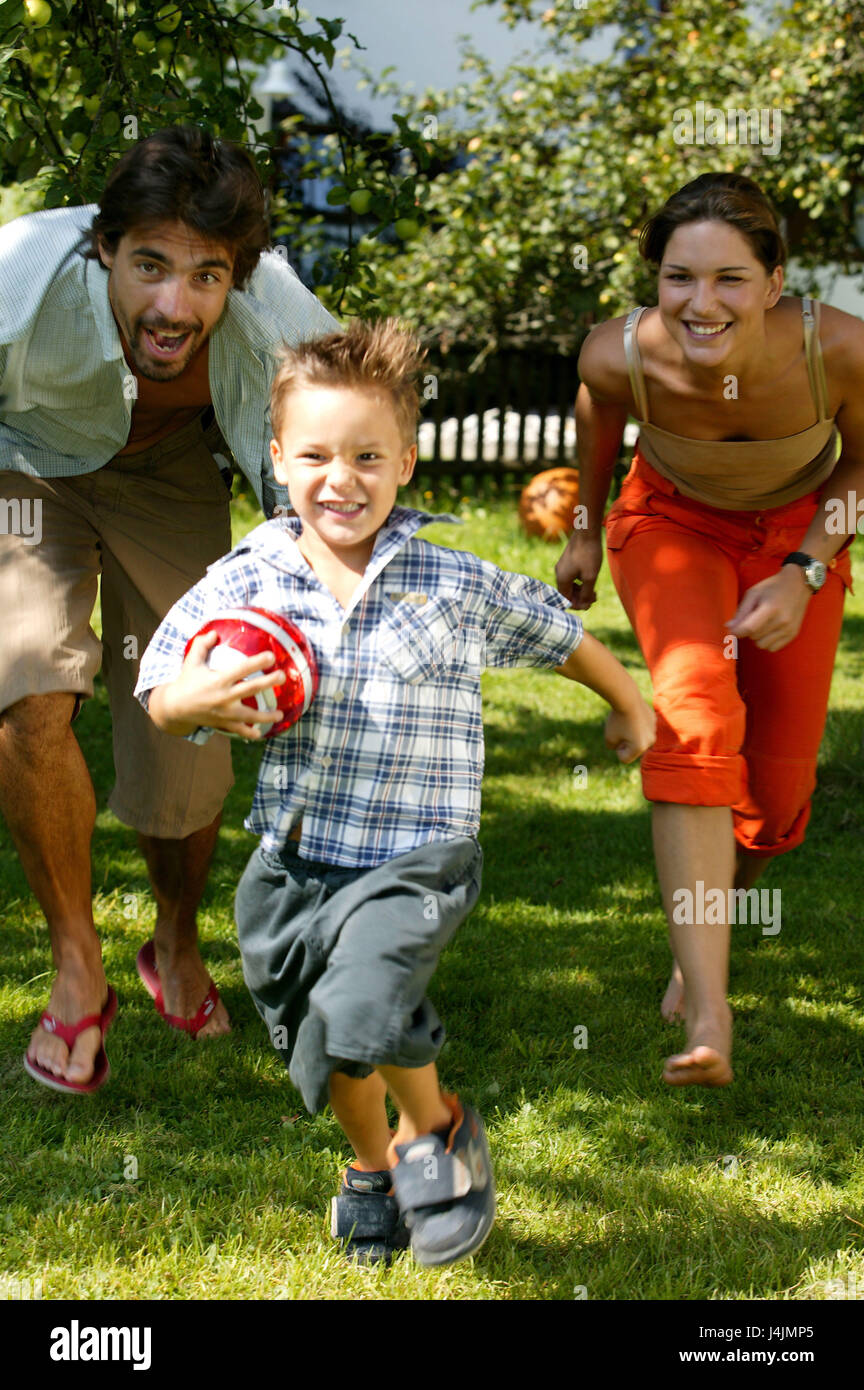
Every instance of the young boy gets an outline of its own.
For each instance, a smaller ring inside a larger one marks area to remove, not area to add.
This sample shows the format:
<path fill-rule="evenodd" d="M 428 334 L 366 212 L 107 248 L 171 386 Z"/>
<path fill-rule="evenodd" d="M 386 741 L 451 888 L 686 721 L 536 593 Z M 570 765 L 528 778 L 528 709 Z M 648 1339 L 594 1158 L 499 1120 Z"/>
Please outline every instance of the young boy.
<path fill-rule="evenodd" d="M 347 1239 L 349 1253 L 362 1261 L 386 1258 L 408 1240 L 419 1263 L 440 1266 L 479 1248 L 494 1222 L 494 1184 L 483 1125 L 477 1112 L 440 1088 L 435 1063 L 445 1029 L 425 994 L 441 950 L 470 911 L 479 894 L 482 853 L 477 840 L 483 760 L 480 679 L 483 666 L 547 665 L 595 690 L 611 704 L 605 739 L 624 763 L 634 761 L 654 742 L 654 717 L 629 676 L 552 587 L 461 552 L 420 540 L 413 533 L 432 520 L 458 520 L 393 505 L 415 468 L 421 346 L 392 319 L 287 349 L 271 390 L 271 449 L 276 479 L 288 486 L 296 515 L 272 519 L 253 530 L 169 611 L 143 657 L 135 693 L 164 732 L 201 739 L 201 726 L 258 740 L 275 716 L 250 712 L 240 699 L 281 681 L 278 670 L 246 680 L 263 662 L 254 656 L 228 675 L 206 667 L 213 636 L 197 638 L 183 660 L 186 643 L 215 611 L 249 604 L 290 615 L 314 647 L 321 677 L 317 695 L 303 719 L 266 745 L 247 828 L 263 837 L 237 888 L 236 915 L 246 983 L 311 1114 L 330 1103 L 356 1155 L 333 1206 L 333 1234 Z M 389 1128 L 385 1100 L 389 1091 L 401 1115 L 395 1134 Z"/>

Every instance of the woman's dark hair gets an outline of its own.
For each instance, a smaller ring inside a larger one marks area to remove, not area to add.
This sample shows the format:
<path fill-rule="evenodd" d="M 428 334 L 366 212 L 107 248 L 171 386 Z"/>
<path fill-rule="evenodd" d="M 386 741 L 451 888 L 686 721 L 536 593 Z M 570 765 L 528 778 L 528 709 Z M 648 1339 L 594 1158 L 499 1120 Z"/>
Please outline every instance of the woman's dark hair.
<path fill-rule="evenodd" d="M 187 125 L 162 129 L 135 144 L 119 161 L 109 176 L 88 234 L 87 258 L 99 259 L 97 239 L 99 235 L 113 254 L 122 236 L 135 227 L 153 226 L 163 222 L 181 222 L 209 240 L 226 245 L 234 251 L 233 285 L 242 290 L 257 265 L 262 250 L 270 244 L 269 200 L 250 156 L 240 146 L 214 137 L 201 126 Z"/>
<path fill-rule="evenodd" d="M 786 247 L 770 202 L 756 183 L 745 175 L 729 172 L 702 174 L 670 196 L 661 210 L 649 219 L 640 233 L 639 248 L 643 259 L 659 267 L 669 238 L 679 226 L 698 221 L 722 221 L 733 227 L 747 240 L 756 256 L 769 274 L 786 260 Z"/>

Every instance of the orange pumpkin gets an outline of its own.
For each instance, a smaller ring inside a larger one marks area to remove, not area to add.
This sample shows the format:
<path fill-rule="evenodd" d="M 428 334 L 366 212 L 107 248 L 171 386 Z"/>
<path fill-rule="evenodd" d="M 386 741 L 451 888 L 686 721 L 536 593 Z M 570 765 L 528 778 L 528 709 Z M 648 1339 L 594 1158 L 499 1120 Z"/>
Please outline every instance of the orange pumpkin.
<path fill-rule="evenodd" d="M 547 540 L 555 541 L 570 535 L 574 528 L 575 510 L 579 502 L 579 474 L 577 469 L 570 467 L 556 467 L 537 474 L 523 489 L 519 503 L 519 517 L 528 534 L 539 536 Z"/>

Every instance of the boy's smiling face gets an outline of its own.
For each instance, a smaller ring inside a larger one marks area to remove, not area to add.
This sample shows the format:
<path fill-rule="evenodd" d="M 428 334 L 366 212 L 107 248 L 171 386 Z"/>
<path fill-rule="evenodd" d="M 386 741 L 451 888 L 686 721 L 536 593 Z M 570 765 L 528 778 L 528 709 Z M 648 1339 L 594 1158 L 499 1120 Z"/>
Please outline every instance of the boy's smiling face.
<path fill-rule="evenodd" d="M 287 400 L 282 438 L 269 443 L 277 481 L 288 487 L 293 508 L 302 521 L 301 546 L 308 559 L 339 560 L 354 570 L 364 569 L 374 549 L 375 537 L 395 504 L 398 488 L 411 480 L 416 460 L 416 444 L 405 444 L 390 393 L 372 388 L 334 387 L 307 383 L 301 378 Z"/>

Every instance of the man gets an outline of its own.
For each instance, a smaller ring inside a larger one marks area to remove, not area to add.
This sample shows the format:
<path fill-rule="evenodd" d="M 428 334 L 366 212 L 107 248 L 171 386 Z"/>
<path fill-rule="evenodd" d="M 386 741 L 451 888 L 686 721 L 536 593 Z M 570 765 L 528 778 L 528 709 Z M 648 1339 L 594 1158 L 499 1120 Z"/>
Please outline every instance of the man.
<path fill-rule="evenodd" d="M 246 474 L 267 517 L 291 508 L 286 490 L 275 483 L 269 451 L 269 393 L 278 349 L 339 327 L 277 253 L 264 251 L 269 235 L 266 195 L 246 152 L 195 126 L 159 131 L 129 149 L 109 176 L 100 204 L 32 213 L 0 229 L 0 804 L 31 887 L 47 918 L 57 972 L 46 1012 L 34 1032 L 25 1064 L 32 1077 L 58 1090 L 94 1090 L 108 1077 L 102 1037 L 114 1010 L 91 913 L 90 844 L 96 809 L 92 784 L 71 724 L 92 689 L 100 659 L 111 706 L 116 783 L 108 804 L 117 817 L 137 830 L 157 906 L 157 923 L 145 973 L 165 1020 L 198 1036 L 227 1032 L 229 1019 L 198 952 L 196 917 L 232 776 L 228 741 L 183 746 L 158 731 L 132 696 L 139 658 L 168 607 L 230 546 L 230 454 Z M 101 573 L 102 644 L 89 626 Z"/>

